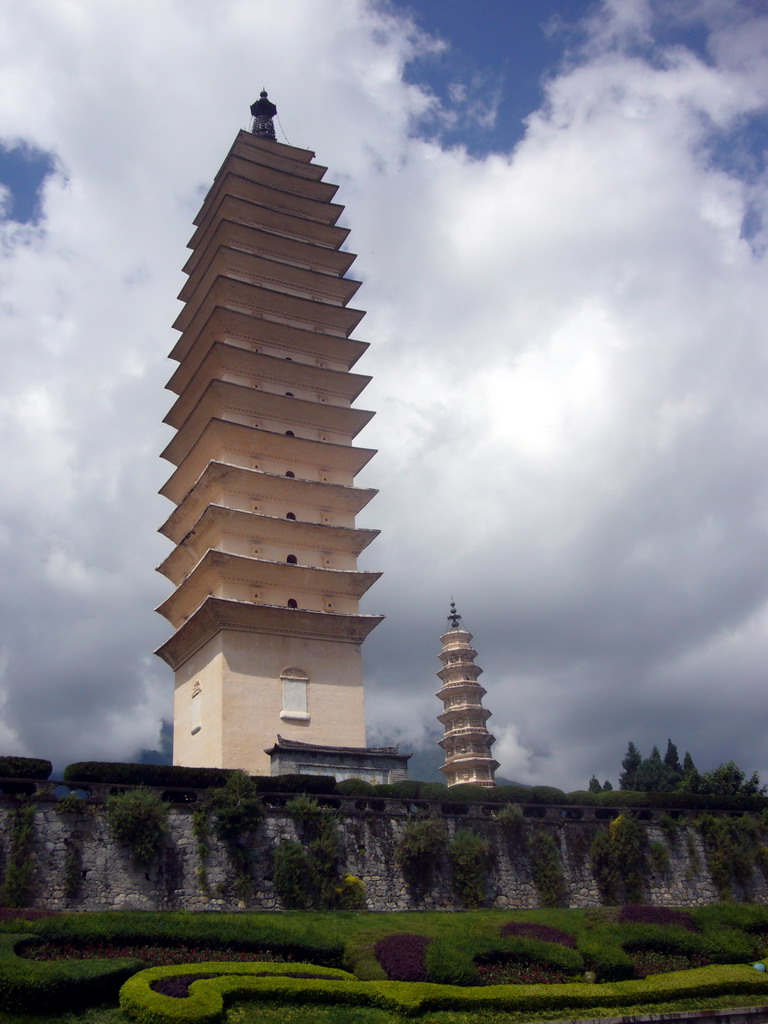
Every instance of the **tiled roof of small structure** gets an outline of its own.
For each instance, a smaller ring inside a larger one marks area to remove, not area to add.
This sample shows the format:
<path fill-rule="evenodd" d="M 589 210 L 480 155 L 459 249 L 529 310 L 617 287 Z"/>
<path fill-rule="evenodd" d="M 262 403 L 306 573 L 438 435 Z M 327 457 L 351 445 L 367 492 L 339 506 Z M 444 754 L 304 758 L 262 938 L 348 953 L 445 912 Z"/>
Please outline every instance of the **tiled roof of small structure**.
<path fill-rule="evenodd" d="M 356 754 L 377 756 L 396 755 L 401 758 L 410 758 L 413 754 L 399 754 L 399 744 L 391 747 L 352 747 L 328 746 L 287 739 L 278 735 L 276 744 L 265 752 L 270 754 L 280 750 L 293 749 L 308 752 L 316 751 L 325 753 Z"/>

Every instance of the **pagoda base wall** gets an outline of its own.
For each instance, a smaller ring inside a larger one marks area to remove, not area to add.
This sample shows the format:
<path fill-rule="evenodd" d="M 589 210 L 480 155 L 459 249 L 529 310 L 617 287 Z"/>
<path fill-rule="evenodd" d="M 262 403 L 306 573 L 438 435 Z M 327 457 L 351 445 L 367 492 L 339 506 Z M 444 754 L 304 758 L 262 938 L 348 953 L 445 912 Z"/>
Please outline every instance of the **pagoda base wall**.
<path fill-rule="evenodd" d="M 270 757 L 266 752 L 279 736 L 308 743 L 362 748 L 366 745 L 362 663 L 360 645 L 328 640 L 222 629 L 175 672 L 174 735 L 174 763 L 188 766 L 238 768 L 257 775 L 270 775 Z M 289 670 L 302 670 L 306 677 L 306 711 L 285 706 L 283 675 Z"/>

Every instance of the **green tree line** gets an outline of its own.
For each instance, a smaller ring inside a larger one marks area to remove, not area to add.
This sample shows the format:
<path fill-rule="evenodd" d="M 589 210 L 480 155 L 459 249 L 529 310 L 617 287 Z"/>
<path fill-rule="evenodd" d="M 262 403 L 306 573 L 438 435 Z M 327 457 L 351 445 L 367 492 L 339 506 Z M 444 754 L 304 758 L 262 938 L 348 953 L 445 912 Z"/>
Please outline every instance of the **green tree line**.
<path fill-rule="evenodd" d="M 681 763 L 676 745 L 669 738 L 664 758 L 655 744 L 649 756 L 644 758 L 636 745 L 631 740 L 621 764 L 622 770 L 619 776 L 619 789 L 646 792 L 686 792 L 727 796 L 764 794 L 766 787 L 761 784 L 756 770 L 750 776 L 732 760 L 722 763 L 711 771 L 700 773 L 697 769 L 690 753 L 686 751 Z M 614 788 L 607 779 L 602 785 L 594 774 L 589 783 L 589 791 L 594 792 L 610 791 Z"/>

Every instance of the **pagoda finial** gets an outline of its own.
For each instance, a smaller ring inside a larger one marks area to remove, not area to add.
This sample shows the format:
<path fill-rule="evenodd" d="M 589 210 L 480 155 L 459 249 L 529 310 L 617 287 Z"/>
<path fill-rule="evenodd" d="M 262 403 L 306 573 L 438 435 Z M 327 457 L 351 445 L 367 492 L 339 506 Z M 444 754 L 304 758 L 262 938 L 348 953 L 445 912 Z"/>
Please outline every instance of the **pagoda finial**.
<path fill-rule="evenodd" d="M 447 617 L 452 629 L 458 629 L 462 621 L 461 616 L 457 611 L 455 601 L 451 598 L 449 615 Z"/>
<path fill-rule="evenodd" d="M 277 106 L 267 99 L 268 94 L 266 89 L 262 89 L 259 99 L 250 106 L 250 111 L 252 116 L 251 133 L 257 136 L 273 140 L 277 139 L 272 118 L 277 114 Z"/>

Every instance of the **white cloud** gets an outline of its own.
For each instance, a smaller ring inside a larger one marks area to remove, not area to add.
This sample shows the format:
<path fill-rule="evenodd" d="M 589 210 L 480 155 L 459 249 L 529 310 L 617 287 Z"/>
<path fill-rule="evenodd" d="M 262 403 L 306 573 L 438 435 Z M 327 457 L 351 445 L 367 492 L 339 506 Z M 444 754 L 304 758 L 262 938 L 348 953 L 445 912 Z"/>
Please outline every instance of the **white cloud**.
<path fill-rule="evenodd" d="M 18 755 L 25 753 L 23 742 L 8 724 L 3 717 L 0 721 L 0 742 L 4 751 Z M 8 697 L 8 683 L 7 678 L 8 656 L 5 650 L 0 649 L 0 712 L 4 711 Z"/>

